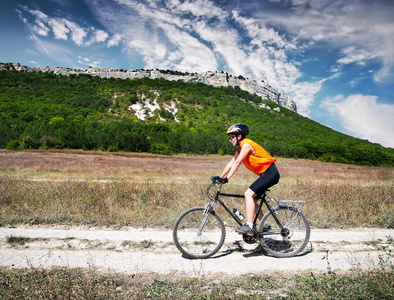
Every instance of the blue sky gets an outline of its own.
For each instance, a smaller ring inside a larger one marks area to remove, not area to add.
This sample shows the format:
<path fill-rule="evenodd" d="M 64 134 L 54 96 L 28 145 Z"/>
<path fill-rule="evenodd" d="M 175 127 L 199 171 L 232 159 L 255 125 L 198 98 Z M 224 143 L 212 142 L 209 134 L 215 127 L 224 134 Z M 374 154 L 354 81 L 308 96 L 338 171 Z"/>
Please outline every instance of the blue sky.
<path fill-rule="evenodd" d="M 199 0 L 192 1 L 169 0 L 8 0 L 0 2 L 0 62 L 11 62 L 40 67 L 55 66 L 85 69 L 90 66 L 129 69 L 169 69 L 187 72 L 222 71 L 260 81 L 264 80 L 279 91 L 288 95 L 296 101 L 299 113 L 322 124 L 344 133 L 389 147 L 394 147 L 394 1 L 390 0 Z"/>

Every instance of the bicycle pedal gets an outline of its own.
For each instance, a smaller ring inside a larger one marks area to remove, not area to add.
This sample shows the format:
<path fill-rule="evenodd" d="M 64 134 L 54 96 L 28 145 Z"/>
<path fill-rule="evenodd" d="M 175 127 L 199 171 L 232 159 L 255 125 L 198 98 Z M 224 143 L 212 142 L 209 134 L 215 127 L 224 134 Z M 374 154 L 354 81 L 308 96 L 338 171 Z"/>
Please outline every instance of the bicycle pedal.
<path fill-rule="evenodd" d="M 255 230 L 250 229 L 247 225 L 242 225 L 244 226 L 236 227 L 234 229 L 237 233 L 250 236 L 254 236 L 255 234 Z"/>

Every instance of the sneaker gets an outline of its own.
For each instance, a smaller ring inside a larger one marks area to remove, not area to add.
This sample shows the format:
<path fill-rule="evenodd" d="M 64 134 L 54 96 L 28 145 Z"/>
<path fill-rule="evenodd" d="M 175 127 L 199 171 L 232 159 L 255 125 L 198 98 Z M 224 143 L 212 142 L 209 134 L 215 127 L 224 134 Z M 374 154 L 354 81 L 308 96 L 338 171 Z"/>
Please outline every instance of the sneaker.
<path fill-rule="evenodd" d="M 243 224 L 245 225 L 239 226 L 234 228 L 236 232 L 237 232 L 241 234 L 246 234 L 252 236 L 254 235 L 254 230 L 250 228 L 247 224 Z"/>

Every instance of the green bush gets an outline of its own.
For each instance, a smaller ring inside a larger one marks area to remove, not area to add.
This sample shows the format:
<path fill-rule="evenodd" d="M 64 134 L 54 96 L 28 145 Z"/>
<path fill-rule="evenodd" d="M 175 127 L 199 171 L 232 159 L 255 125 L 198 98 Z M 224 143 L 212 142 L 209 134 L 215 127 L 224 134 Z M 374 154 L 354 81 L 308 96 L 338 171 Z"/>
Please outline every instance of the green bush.
<path fill-rule="evenodd" d="M 155 143 L 151 145 L 150 152 L 155 154 L 170 155 L 171 153 L 167 144 L 161 143 Z"/>
<path fill-rule="evenodd" d="M 20 150 L 20 141 L 18 140 L 13 140 L 9 142 L 8 143 L 6 147 L 7 150 Z"/>

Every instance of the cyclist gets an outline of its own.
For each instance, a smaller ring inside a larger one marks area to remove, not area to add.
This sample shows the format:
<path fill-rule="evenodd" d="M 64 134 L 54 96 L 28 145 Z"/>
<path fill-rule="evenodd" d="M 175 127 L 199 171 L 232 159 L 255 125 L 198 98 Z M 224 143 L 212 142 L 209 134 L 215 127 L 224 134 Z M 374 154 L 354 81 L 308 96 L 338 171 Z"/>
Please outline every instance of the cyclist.
<path fill-rule="evenodd" d="M 276 159 L 271 156 L 268 152 L 259 145 L 246 137 L 249 133 L 249 129 L 248 126 L 241 124 L 235 124 L 228 129 L 226 134 L 229 136 L 229 140 L 233 146 L 237 148 L 234 156 L 224 169 L 220 177 L 220 183 L 226 183 L 232 177 L 242 162 L 246 168 L 260 176 L 244 193 L 245 197 L 246 205 L 247 223 L 241 226 L 235 227 L 235 229 L 238 233 L 250 235 L 254 235 L 253 222 L 254 216 L 258 206 L 255 200 L 255 197 L 262 195 L 265 190 L 279 182 L 280 175 L 275 165 Z M 260 210 L 259 219 L 262 219 L 262 213 Z"/>

